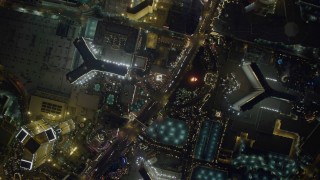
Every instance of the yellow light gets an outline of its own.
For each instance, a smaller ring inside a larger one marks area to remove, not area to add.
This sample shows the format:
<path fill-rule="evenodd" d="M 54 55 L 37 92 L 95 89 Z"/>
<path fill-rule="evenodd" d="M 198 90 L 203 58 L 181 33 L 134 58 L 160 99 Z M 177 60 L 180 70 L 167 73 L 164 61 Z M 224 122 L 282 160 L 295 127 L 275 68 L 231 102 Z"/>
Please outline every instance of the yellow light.
<path fill-rule="evenodd" d="M 72 149 L 70 153 L 70 155 L 71 155 L 76 151 L 78 147 L 76 147 Z"/>
<path fill-rule="evenodd" d="M 86 121 L 87 119 L 88 118 L 84 117 L 83 120 Z"/>
<path fill-rule="evenodd" d="M 67 112 L 67 116 L 68 115 L 71 113 Z"/>
<path fill-rule="evenodd" d="M 29 115 L 31 115 L 31 112 L 29 111 L 26 113 Z"/>

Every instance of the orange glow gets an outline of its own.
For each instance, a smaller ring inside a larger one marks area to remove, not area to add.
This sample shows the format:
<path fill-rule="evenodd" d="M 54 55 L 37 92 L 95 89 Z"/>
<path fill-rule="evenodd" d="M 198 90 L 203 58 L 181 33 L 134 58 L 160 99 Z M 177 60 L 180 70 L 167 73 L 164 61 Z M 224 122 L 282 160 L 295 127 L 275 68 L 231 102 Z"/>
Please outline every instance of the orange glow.
<path fill-rule="evenodd" d="M 190 78 L 190 82 L 195 82 L 199 80 L 197 78 L 193 76 L 193 77 Z"/>

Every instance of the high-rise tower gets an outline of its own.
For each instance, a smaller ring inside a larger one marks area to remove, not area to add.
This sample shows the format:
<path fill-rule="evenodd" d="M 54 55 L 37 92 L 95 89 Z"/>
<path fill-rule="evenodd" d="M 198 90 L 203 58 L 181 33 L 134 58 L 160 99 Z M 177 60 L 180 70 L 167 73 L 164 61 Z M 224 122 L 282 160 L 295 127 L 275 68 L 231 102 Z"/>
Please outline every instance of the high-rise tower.
<path fill-rule="evenodd" d="M 43 120 L 39 120 L 26 125 L 22 127 L 16 137 L 23 145 L 23 155 L 21 159 L 21 167 L 25 169 L 30 170 L 38 167 L 45 162 L 50 155 L 51 152 L 55 141 L 56 139 L 56 134 L 52 127 L 47 123 Z"/>

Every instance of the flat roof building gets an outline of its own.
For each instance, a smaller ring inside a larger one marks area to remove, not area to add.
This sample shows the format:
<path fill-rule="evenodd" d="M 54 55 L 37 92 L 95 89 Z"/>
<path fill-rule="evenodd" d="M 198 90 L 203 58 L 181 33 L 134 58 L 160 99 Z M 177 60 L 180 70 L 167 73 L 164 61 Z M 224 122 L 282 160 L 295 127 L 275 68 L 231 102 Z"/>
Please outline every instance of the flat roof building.
<path fill-rule="evenodd" d="M 67 106 L 66 102 L 60 101 L 49 99 L 51 98 L 47 96 L 47 98 L 39 97 L 41 96 L 32 95 L 30 98 L 29 108 L 29 112 L 30 112 L 35 115 L 42 115 L 45 117 L 49 118 L 49 115 L 61 116 L 65 114 Z"/>
<path fill-rule="evenodd" d="M 119 47 L 123 49 L 128 53 L 134 53 L 139 32 L 139 30 L 135 28 L 128 26 L 111 22 L 103 21 L 99 21 L 97 27 L 93 43 L 102 46 L 106 44 L 109 44 L 114 46 L 121 46 Z"/>
<path fill-rule="evenodd" d="M 71 70 L 74 63 L 75 49 L 72 42 L 79 32 L 80 29 L 77 23 L 65 19 L 61 16 L 36 15 L 35 13 L 23 13 L 2 8 L 0 12 L 0 23 L 4 25 L 0 29 L 1 36 L 0 37 L 0 63 L 6 67 L 6 69 L 16 75 L 26 89 L 30 93 L 39 88 L 44 88 L 67 94 L 71 93 L 72 86 L 70 84 L 65 78 L 65 74 Z"/>

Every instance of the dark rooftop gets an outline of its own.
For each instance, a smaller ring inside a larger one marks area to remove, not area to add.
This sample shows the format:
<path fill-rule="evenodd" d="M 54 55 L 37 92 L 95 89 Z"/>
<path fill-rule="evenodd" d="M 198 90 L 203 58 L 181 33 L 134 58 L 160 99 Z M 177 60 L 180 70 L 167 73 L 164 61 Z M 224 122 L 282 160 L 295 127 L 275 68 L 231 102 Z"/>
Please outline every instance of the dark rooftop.
<path fill-rule="evenodd" d="M 107 72 L 115 74 L 122 76 L 124 76 L 127 74 L 128 70 L 126 66 L 122 66 L 115 64 L 95 59 L 94 57 L 88 48 L 83 38 L 77 38 L 74 42 L 75 45 L 78 50 L 82 56 L 85 62 L 77 68 L 66 75 L 68 80 L 72 83 L 82 76 L 90 72 L 91 71 L 98 71 Z"/>
<path fill-rule="evenodd" d="M 94 43 L 99 45 L 103 45 L 106 33 L 112 33 L 116 35 L 118 35 L 116 34 L 124 36 L 127 38 L 126 41 L 124 48 L 124 50 L 128 53 L 133 53 L 135 50 L 136 42 L 138 37 L 139 31 L 138 29 L 128 26 L 111 22 L 99 21 L 97 27 L 97 28 L 94 39 Z"/>
<path fill-rule="evenodd" d="M 86 62 L 96 59 L 93 55 L 89 48 L 88 47 L 84 39 L 82 38 L 78 38 L 76 39 L 75 39 L 73 43 L 79 52 L 82 57 L 82 60 L 83 58 L 84 62 Z"/>
<path fill-rule="evenodd" d="M 128 13 L 135 14 L 142 10 L 148 6 L 151 6 L 153 4 L 153 0 L 146 0 L 133 7 L 128 7 L 127 10 Z"/>
<path fill-rule="evenodd" d="M 37 151 L 40 146 L 40 144 L 31 137 L 25 145 L 26 150 L 27 149 L 33 154 Z"/>
<path fill-rule="evenodd" d="M 244 99 L 243 98 L 234 104 L 238 104 L 240 102 L 239 101 L 243 101 L 243 104 L 239 106 L 241 110 L 244 111 L 251 109 L 253 106 L 260 102 L 264 99 L 268 97 L 273 97 L 290 101 L 295 101 L 296 99 L 296 97 L 292 95 L 285 93 L 273 90 L 268 84 L 264 76 L 256 63 L 251 63 L 250 66 L 253 72 L 253 75 L 256 76 L 257 79 L 261 85 L 263 89 L 263 91 L 260 90 L 256 90 L 245 97 L 248 97 Z M 256 79 L 253 77 L 246 77 L 249 79 Z M 253 81 L 249 81 L 252 82 L 253 86 L 257 86 L 253 84 L 257 84 L 258 83 L 253 83 Z M 251 96 L 250 94 L 254 95 L 256 96 Z M 257 93 L 253 93 L 256 92 L 257 91 Z"/>
<path fill-rule="evenodd" d="M 139 171 L 140 175 L 142 176 L 143 180 L 151 180 L 151 179 L 146 170 L 144 169 L 146 168 L 140 168 Z"/>
<path fill-rule="evenodd" d="M 23 160 L 21 160 L 21 164 L 20 162 L 21 167 L 28 169 L 32 168 L 31 167 L 31 163 Z"/>
<path fill-rule="evenodd" d="M 290 151 L 292 142 L 293 142 L 292 139 L 287 138 L 279 136 L 264 134 L 265 133 L 260 133 L 256 136 L 256 140 L 257 140 L 253 145 L 253 149 L 263 152 L 271 152 L 279 154 L 288 155 Z"/>
<path fill-rule="evenodd" d="M 17 136 L 17 138 L 20 142 L 26 137 L 27 133 L 25 131 L 21 130 Z"/>
<path fill-rule="evenodd" d="M 55 139 L 54 133 L 53 133 L 52 129 L 50 129 L 46 131 L 46 134 L 49 140 L 49 141 Z"/>
<path fill-rule="evenodd" d="M 135 89 L 134 85 L 127 83 L 125 83 L 121 92 L 120 101 L 121 103 L 126 104 L 131 104 L 132 99 L 134 94 L 134 89 Z"/>
<path fill-rule="evenodd" d="M 201 13 L 203 8 L 201 1 L 197 0 L 189 0 L 187 1 L 183 1 L 182 0 L 180 4 L 178 0 L 170 9 L 168 13 L 167 19 L 166 21 L 169 27 L 169 29 L 177 32 L 185 34 L 185 33 L 189 34 L 193 34 L 199 22 L 199 18 L 201 17 Z"/>
<path fill-rule="evenodd" d="M 3 109 L 7 100 L 8 100 L 8 97 L 6 96 L 0 96 L 0 109 L 2 112 L 3 114 Z"/>
<path fill-rule="evenodd" d="M 302 147 L 302 151 L 313 156 L 314 157 L 316 157 L 320 152 L 319 140 L 320 134 L 320 126 L 318 121 L 318 124 L 312 132 L 310 132 L 310 134 L 306 140 Z"/>

